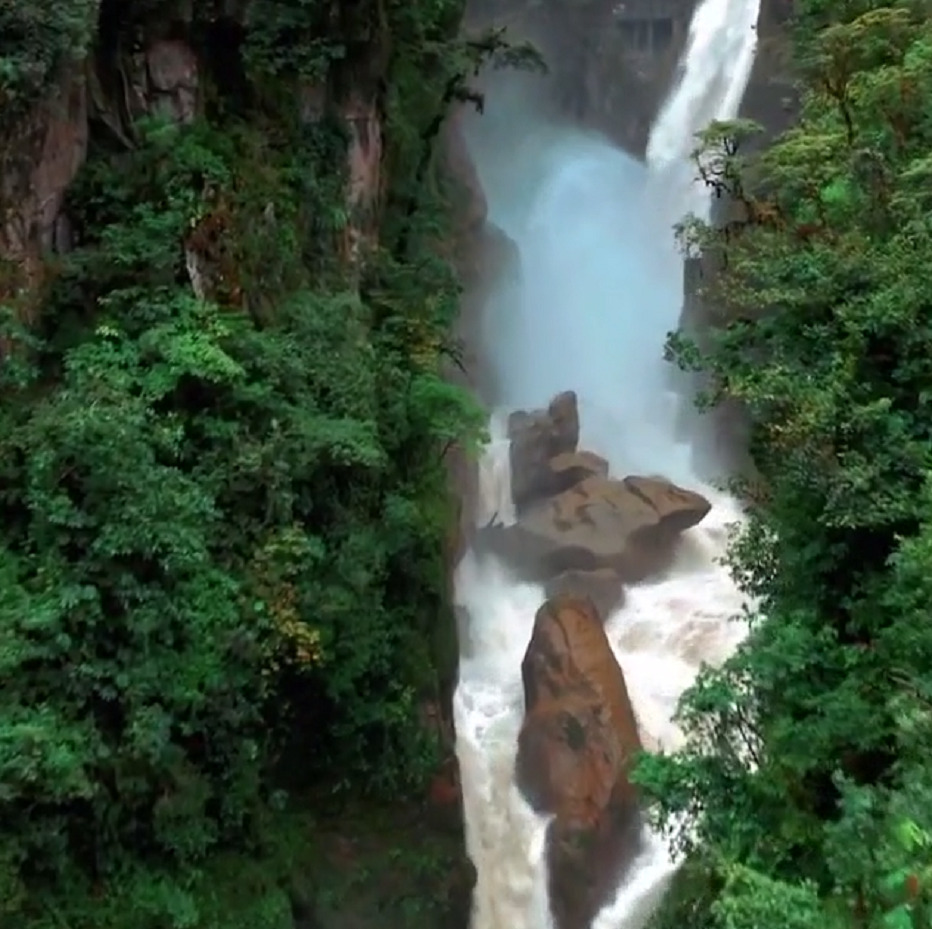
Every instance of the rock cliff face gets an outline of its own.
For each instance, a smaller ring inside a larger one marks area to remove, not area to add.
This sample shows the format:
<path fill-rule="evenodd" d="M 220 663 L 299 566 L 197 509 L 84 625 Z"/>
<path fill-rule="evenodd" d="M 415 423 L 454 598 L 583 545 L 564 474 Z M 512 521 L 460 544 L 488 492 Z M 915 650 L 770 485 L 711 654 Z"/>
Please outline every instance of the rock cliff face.
<path fill-rule="evenodd" d="M 695 3 L 691 0 L 553 0 L 540 3 L 529 0 L 483 0 L 470 5 L 472 22 L 507 26 L 510 34 L 532 40 L 544 54 L 550 71 L 549 80 L 540 83 L 542 106 L 552 106 L 582 125 L 600 131 L 633 154 L 643 155 L 652 121 L 670 85 L 684 44 Z"/>
<path fill-rule="evenodd" d="M 637 155 L 644 151 L 653 119 L 675 79 L 678 60 L 685 46 L 690 20 L 699 3 L 692 0 L 625 0 L 611 5 L 611 13 L 604 15 L 604 26 L 594 31 L 578 20 L 580 29 L 586 29 L 586 38 L 575 42 L 577 59 L 567 52 L 558 53 L 558 60 L 566 59 L 566 68 L 579 76 L 577 115 L 585 123 L 599 129 Z M 788 52 L 787 27 L 793 0 L 761 0 L 758 28 L 758 52 L 739 115 L 762 123 L 767 129 L 764 139 L 790 125 L 796 113 L 795 93 L 787 65 Z M 574 35 L 564 30 L 563 36 Z"/>
<path fill-rule="evenodd" d="M 624 0 L 611 5 L 604 26 L 589 43 L 578 63 L 582 77 L 582 92 L 580 98 L 580 117 L 587 124 L 603 132 L 634 154 L 641 155 L 645 151 L 652 123 L 675 80 L 677 65 L 686 43 L 689 25 L 698 0 Z"/>
<path fill-rule="evenodd" d="M 44 282 L 54 276 L 59 257 L 78 245 L 68 209 L 69 194 L 95 145 L 128 152 L 139 146 L 138 120 L 159 115 L 178 125 L 190 125 L 216 102 L 219 75 L 233 83 L 245 81 L 228 60 L 242 37 L 243 0 L 221 0 L 214 6 L 221 11 L 206 25 L 195 18 L 197 4 L 178 2 L 171 18 L 142 24 L 123 35 L 121 17 L 130 3 L 104 0 L 94 52 L 64 65 L 26 110 L 10 118 L 0 89 L 0 306 L 13 305 L 25 321 L 42 300 Z M 384 36 L 360 35 L 319 81 L 307 84 L 283 105 L 293 105 L 296 119 L 305 124 L 336 118 L 345 133 L 345 206 L 349 219 L 342 240 L 342 258 L 350 270 L 362 268 L 377 245 L 385 188 L 387 136 L 383 107 L 387 77 Z M 424 838 L 425 812 L 446 853 L 451 845 L 462 861 L 462 825 L 456 771 L 444 770 L 433 782 L 424 803 L 415 810 L 405 809 L 403 822 L 391 820 L 370 858 L 388 848 L 386 836 L 412 845 Z M 469 164 L 461 159 L 451 166 L 459 181 L 467 186 L 470 205 L 463 213 L 464 276 L 475 282 L 482 267 L 484 281 L 492 280 L 487 269 L 509 257 L 507 240 L 487 230 L 480 186 L 469 178 Z M 181 268 L 181 286 L 185 288 L 184 265 L 196 296 L 210 296 L 218 268 L 195 243 L 209 235 L 206 216 L 192 223 Z M 443 878 L 449 885 L 413 891 L 451 902 L 445 926 L 467 923 L 472 875 L 467 861 L 463 870 Z M 339 862 L 326 843 L 340 843 L 352 829 L 344 820 L 321 829 L 328 867 L 339 872 Z M 365 925 L 351 911 L 323 921 L 330 926 Z M 269 237 L 276 234 L 275 203 L 267 206 Z M 451 563 L 462 550 L 462 537 L 452 543 Z M 367 901 L 379 926 L 379 900 Z M 0 337 L 0 365 L 7 347 Z M 343 869 L 352 873 L 360 857 Z M 427 724 L 442 727 L 445 721 L 433 719 Z M 391 891 L 398 895 L 401 877 Z M 372 826 L 363 820 L 360 833 Z M 155 5 L 139 3 L 136 10 Z M 309 915 L 307 925 L 319 924 Z"/>
<path fill-rule="evenodd" d="M 453 110 L 445 123 L 441 135 L 442 153 L 456 217 L 455 237 L 452 248 L 463 289 L 463 294 L 453 335 L 460 353 L 459 364 L 447 364 L 446 376 L 451 382 L 467 387 L 482 400 L 491 379 L 481 353 L 483 323 L 488 297 L 504 276 L 518 274 L 519 256 L 516 245 L 503 231 L 487 220 L 487 204 L 485 195 L 463 133 L 464 109 Z M 472 541 L 478 489 L 478 469 L 475 457 L 458 445 L 449 450 L 447 457 L 452 495 L 457 504 L 455 534 L 449 542 L 449 561 L 451 573 Z"/>
<path fill-rule="evenodd" d="M 699 0 L 546 0 L 542 3 L 525 0 L 484 0 L 470 4 L 473 21 L 507 26 L 512 33 L 533 40 L 545 55 L 552 75 L 541 95 L 579 123 L 603 132 L 636 156 L 644 152 L 653 119 L 675 79 L 678 61 L 685 47 L 689 25 Z M 795 93 L 787 67 L 787 30 L 793 0 L 762 0 L 758 26 L 759 49 L 740 115 L 759 121 L 773 134 L 791 123 L 796 110 Z"/>
<path fill-rule="evenodd" d="M 45 98 L 39 101 L 31 111 L 12 125 L 0 138 L 0 298 L 17 300 L 25 309 L 41 283 L 43 274 L 42 255 L 49 249 L 66 250 L 70 243 L 69 227 L 61 211 L 65 194 L 85 159 L 89 140 L 87 82 L 82 68 L 76 65 L 64 70 Z"/>
<path fill-rule="evenodd" d="M 798 110 L 798 101 L 791 68 L 789 22 L 793 12 L 793 0 L 761 0 L 758 28 L 758 49 L 748 86 L 739 111 L 741 117 L 751 119 L 761 124 L 766 131 L 758 141 L 762 144 L 787 128 L 795 121 Z"/>
<path fill-rule="evenodd" d="M 218 63 L 212 60 L 211 43 L 234 42 L 242 26 L 233 14 L 213 20 L 214 37 L 199 34 L 196 52 L 190 9 L 186 17 L 172 21 L 169 35 L 163 22 L 141 27 L 138 47 L 130 51 L 100 43 L 94 53 L 61 69 L 60 75 L 24 116 L 3 127 L 0 142 L 0 296 L 34 297 L 43 272 L 43 255 L 68 251 L 72 243 L 69 218 L 64 208 L 67 191 L 85 162 L 92 131 L 130 148 L 135 144 L 136 123 L 141 117 L 161 115 L 178 124 L 190 124 L 201 111 Z M 344 255 L 349 262 L 360 262 L 374 245 L 381 192 L 383 155 L 379 72 L 384 54 L 380 41 L 373 39 L 367 48 L 358 49 L 352 68 L 345 74 L 332 73 L 318 85 L 305 87 L 304 98 L 295 102 L 305 123 L 322 119 L 326 111 L 342 120 L 348 134 L 346 203 L 351 220 L 345 232 Z M 199 272 L 194 261 L 192 284 L 198 289 Z"/>

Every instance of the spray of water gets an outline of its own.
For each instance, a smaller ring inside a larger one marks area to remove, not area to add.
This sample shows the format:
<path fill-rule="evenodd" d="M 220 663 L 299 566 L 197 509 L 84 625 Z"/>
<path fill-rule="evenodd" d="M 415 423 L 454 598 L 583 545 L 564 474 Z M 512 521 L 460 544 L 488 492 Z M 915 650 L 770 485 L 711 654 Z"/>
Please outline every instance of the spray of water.
<path fill-rule="evenodd" d="M 625 677 L 645 744 L 659 751 L 677 747 L 683 736 L 671 720 L 677 702 L 704 662 L 721 662 L 739 643 L 743 627 L 729 620 L 740 610 L 741 598 L 720 560 L 730 525 L 742 518 L 736 502 L 696 479 L 689 447 L 675 440 L 676 397 L 668 392 L 661 353 L 667 332 L 677 326 L 682 294 L 681 264 L 672 243 L 672 224 L 688 212 L 707 216 L 708 204 L 689 163 L 694 133 L 711 120 L 734 117 L 753 64 L 758 0 L 703 0 L 694 16 L 678 82 L 655 124 L 645 166 L 598 138 L 576 130 L 536 124 L 515 100 L 490 94 L 488 116 L 471 127 L 470 144 L 489 203 L 490 218 L 517 243 L 521 259 L 520 281 L 506 282 L 487 308 L 483 350 L 493 371 L 499 409 L 490 426 L 492 439 L 481 465 L 478 523 L 514 521 L 503 410 L 543 406 L 553 394 L 572 387 L 580 398 L 581 445 L 608 458 L 613 474 L 658 473 L 705 493 L 714 504 L 710 516 L 688 534 L 673 571 L 662 579 L 630 589 L 624 606 L 605 625 Z M 541 587 L 516 582 L 499 562 L 471 551 L 457 567 L 456 596 L 469 615 L 454 706 L 469 852 L 477 870 L 472 929 L 547 929 L 551 926 L 544 847 L 547 821 L 531 810 L 513 784 L 514 763 L 523 707 L 520 665 L 543 594 Z M 592 929 L 639 929 L 664 891 L 675 867 L 662 843 L 652 835 L 612 900 L 597 917 Z"/>

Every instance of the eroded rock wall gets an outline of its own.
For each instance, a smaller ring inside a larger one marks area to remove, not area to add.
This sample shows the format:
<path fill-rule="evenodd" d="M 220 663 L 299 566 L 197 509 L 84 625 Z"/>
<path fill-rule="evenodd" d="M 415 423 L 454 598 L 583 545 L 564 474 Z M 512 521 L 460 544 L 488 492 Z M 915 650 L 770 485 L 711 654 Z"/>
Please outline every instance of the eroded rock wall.
<path fill-rule="evenodd" d="M 488 220 L 487 200 L 464 135 L 465 108 L 460 108 L 449 114 L 441 133 L 442 154 L 447 182 L 456 217 L 452 247 L 463 292 L 453 336 L 459 353 L 457 360 L 447 365 L 446 376 L 450 382 L 466 387 L 482 402 L 486 402 L 491 376 L 483 351 L 482 329 L 489 297 L 505 276 L 518 274 L 520 259 L 516 244 L 500 229 Z M 477 459 L 474 450 L 455 445 L 447 454 L 451 490 L 456 508 L 456 518 L 448 548 L 451 594 L 453 581 L 452 573 L 473 540 L 479 488 Z"/>
<path fill-rule="evenodd" d="M 73 64 L 63 70 L 44 97 L 24 116 L 14 121 L 0 137 L 0 299 L 11 300 L 26 314 L 44 278 L 43 255 L 50 251 L 66 250 L 70 243 L 69 227 L 62 208 L 66 192 L 86 159 L 89 138 L 87 84 L 83 64 Z"/>
<path fill-rule="evenodd" d="M 793 0 L 762 0 L 758 24 L 758 49 L 750 79 L 739 112 L 739 116 L 759 122 L 764 127 L 764 131 L 757 144 L 763 144 L 792 125 L 798 116 L 798 99 L 792 70 L 790 24 L 793 11 Z"/>
<path fill-rule="evenodd" d="M 481 0 L 470 5 L 471 23 L 507 26 L 510 35 L 531 41 L 542 51 L 550 71 L 547 80 L 538 81 L 541 107 L 549 107 L 586 127 L 598 130 L 635 155 L 644 154 L 652 121 L 673 80 L 677 62 L 684 47 L 695 0 L 547 0 L 541 4 L 527 0 Z"/>
<path fill-rule="evenodd" d="M 225 2 L 205 33 L 203 23 L 195 29 L 193 4 L 180 2 L 170 18 L 139 26 L 130 42 L 113 18 L 114 2 L 102 13 L 94 51 L 64 65 L 27 111 L 9 119 L 0 111 L 0 305 L 13 304 L 24 320 L 41 302 L 43 281 L 55 275 L 58 256 L 71 251 L 75 243 L 67 206 L 69 194 L 95 142 L 117 150 L 130 150 L 139 144 L 138 119 L 158 115 L 182 126 L 196 121 L 208 105 L 217 69 L 225 67 L 242 37 L 245 2 Z M 332 115 L 342 120 L 347 139 L 345 159 L 347 225 L 341 247 L 348 266 L 361 267 L 376 247 L 386 184 L 384 97 L 386 80 L 386 37 L 361 33 L 345 43 L 344 54 L 319 82 L 302 87 L 293 100 L 296 118 L 308 124 Z M 344 818 L 320 828 L 325 863 L 315 876 L 352 873 L 364 866 L 376 874 L 388 852 L 405 843 L 423 855 L 456 857 L 464 867 L 444 877 L 433 891 L 416 886 L 412 893 L 432 893 L 445 915 L 439 920 L 444 926 L 467 925 L 472 875 L 463 855 L 462 823 L 456 771 L 447 766 L 437 776 L 423 802 L 400 811 L 389 808 L 386 823 L 369 848 L 353 849 L 357 825 Z M 343 912 L 328 917 L 308 915 L 306 925 L 380 925 L 383 890 L 372 879 L 366 901 L 348 900 Z M 465 215 L 464 226 L 473 243 L 468 271 L 474 276 L 494 262 L 495 238 L 486 234 L 484 209 Z M 213 270 L 198 250 L 189 247 L 186 258 L 192 289 L 198 296 L 209 297 Z M 403 882 L 414 870 L 392 859 L 389 870 L 393 902 L 404 892 Z M 444 727 L 448 721 L 430 705 L 424 707 L 425 725 Z M 368 807 L 358 823 L 358 833 L 374 832 Z M 269 236 L 275 236 L 275 204 L 268 204 Z M 373 914 L 371 924 L 355 914 L 366 907 Z M 453 545 L 452 564 L 463 547 L 459 536 Z M 337 854 L 345 845 L 351 849 L 344 862 Z M 6 347 L 0 342 L 0 365 Z"/>
<path fill-rule="evenodd" d="M 5 273 L 0 272 L 0 296 L 31 292 L 41 279 L 46 257 L 71 247 L 70 223 L 65 208 L 66 193 L 86 160 L 93 130 L 130 149 L 136 144 L 138 120 L 148 116 L 163 116 L 178 124 L 189 124 L 202 112 L 207 85 L 203 33 L 195 40 L 191 10 L 180 19 L 140 27 L 138 42 L 131 50 L 101 41 L 85 58 L 68 63 L 26 114 L 3 126 L 0 136 L 0 259 Z M 383 151 L 382 100 L 386 51 L 382 39 L 371 37 L 361 41 L 316 85 L 306 87 L 295 103 L 302 119 L 314 122 L 330 112 L 343 120 L 349 140 L 346 153 L 347 205 L 350 221 L 345 232 L 344 253 L 348 261 L 360 262 L 377 243 L 378 216 L 383 189 Z M 241 36 L 243 9 L 232 10 L 230 21 L 213 20 L 217 42 L 230 42 Z"/>

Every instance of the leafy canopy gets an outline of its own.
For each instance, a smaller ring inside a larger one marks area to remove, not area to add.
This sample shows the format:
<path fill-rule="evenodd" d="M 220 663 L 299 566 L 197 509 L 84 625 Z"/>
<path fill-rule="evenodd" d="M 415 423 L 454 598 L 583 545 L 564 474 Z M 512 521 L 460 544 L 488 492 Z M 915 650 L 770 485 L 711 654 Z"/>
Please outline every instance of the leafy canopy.
<path fill-rule="evenodd" d="M 294 845 L 281 817 L 285 786 L 400 798 L 419 789 L 436 764 L 437 743 L 418 713 L 450 677 L 435 641 L 449 628 L 444 555 L 452 517 L 443 455 L 454 441 L 470 447 L 481 435 L 481 411 L 441 376 L 460 290 L 444 249 L 452 233 L 436 168 L 435 139 L 443 117 L 483 58 L 510 54 L 500 37 L 458 39 L 461 0 L 337 5 L 305 0 L 256 1 L 240 23 L 205 3 L 190 17 L 154 0 L 102 4 L 73 2 L 14 5 L 0 14 L 0 100 L 30 104 L 51 91 L 63 65 L 98 45 L 99 80 L 89 159 L 67 197 L 77 248 L 45 260 L 44 289 L 4 305 L 0 319 L 0 802 L 0 923 L 30 929 L 281 929 L 292 924 L 288 885 Z M 115 132 L 122 109 L 106 93 L 126 80 L 127 49 L 169 20 L 186 35 L 202 64 L 203 114 L 187 127 L 149 116 Z M 369 215 L 350 215 L 346 193 L 347 129 L 336 110 L 356 81 L 372 97 L 384 129 L 386 190 Z M 369 225 L 379 246 L 354 265 L 345 261 L 350 222 Z M 321 116 L 298 112 L 309 80 L 324 81 L 329 105 Z M 299 841 L 313 862 L 314 836 Z"/>
<path fill-rule="evenodd" d="M 723 322 L 703 349 L 677 336 L 670 348 L 681 364 L 706 370 L 711 385 L 706 402 L 736 397 L 750 413 L 756 476 L 749 524 L 732 551 L 732 569 L 756 600 L 747 641 L 721 670 L 705 672 L 681 705 L 680 718 L 690 734 L 687 748 L 670 758 L 645 758 L 638 775 L 656 802 L 658 815 L 692 857 L 659 921 L 670 925 L 757 929 L 763 925 L 887 927 L 928 926 L 932 717 L 932 630 L 927 617 L 932 571 L 932 441 L 932 294 L 925 278 L 932 259 L 932 221 L 928 183 L 932 130 L 932 26 L 925 3 L 805 0 L 798 12 L 796 47 L 804 94 L 800 122 L 759 156 L 742 157 L 742 141 L 754 128 L 742 123 L 709 127 L 700 160 L 708 182 L 731 198 L 730 221 L 719 229 L 687 222 L 683 237 L 721 267 L 704 290 Z M 675 832 L 679 813 L 691 814 L 695 832 Z"/>

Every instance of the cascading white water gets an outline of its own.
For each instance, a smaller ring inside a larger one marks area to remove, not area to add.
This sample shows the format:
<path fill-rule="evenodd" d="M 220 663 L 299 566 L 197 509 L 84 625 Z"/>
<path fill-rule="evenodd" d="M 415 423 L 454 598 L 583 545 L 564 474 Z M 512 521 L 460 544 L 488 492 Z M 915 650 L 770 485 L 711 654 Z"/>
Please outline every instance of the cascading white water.
<path fill-rule="evenodd" d="M 647 148 L 647 161 L 656 177 L 663 182 L 657 189 L 664 191 L 665 212 L 672 211 L 672 222 L 676 222 L 688 213 L 707 219 L 711 201 L 705 188 L 694 180 L 696 172 L 690 157 L 697 144 L 696 135 L 714 121 L 728 121 L 737 115 L 753 67 L 757 43 L 757 26 L 761 0 L 702 0 L 696 10 L 691 22 L 685 51 L 681 59 L 677 83 L 665 102 L 653 126 Z"/>
<path fill-rule="evenodd" d="M 672 244 L 672 225 L 688 212 L 707 216 L 708 200 L 689 162 L 694 133 L 711 120 L 735 116 L 753 64 L 759 0 L 704 0 L 694 15 L 679 81 L 654 125 L 645 167 L 598 138 L 575 130 L 536 125 L 516 108 L 501 113 L 504 129 L 477 127 L 470 141 L 493 221 L 518 244 L 522 279 L 491 299 L 484 347 L 498 387 L 500 408 L 490 426 L 492 440 L 481 463 L 479 524 L 514 521 L 503 410 L 542 406 L 559 390 L 574 389 L 580 398 L 581 445 L 608 458 L 613 474 L 658 473 L 706 494 L 714 506 L 709 516 L 688 534 L 674 570 L 662 579 L 630 589 L 624 606 L 605 625 L 624 674 L 646 746 L 656 749 L 675 748 L 683 736 L 671 721 L 678 699 L 704 663 L 720 663 L 736 646 L 745 630 L 729 620 L 740 611 L 741 598 L 720 558 L 726 546 L 728 526 L 742 518 L 736 502 L 695 478 L 689 447 L 675 441 L 676 398 L 666 388 L 662 351 L 667 331 L 676 327 L 682 296 L 681 261 Z M 454 707 L 469 853 L 477 869 L 472 929 L 550 929 L 544 849 L 547 821 L 530 810 L 513 783 L 513 771 L 523 707 L 520 665 L 544 591 L 535 585 L 516 583 L 496 560 L 469 552 L 457 568 L 456 597 L 469 614 Z M 592 929 L 638 929 L 664 891 L 675 866 L 661 842 L 651 836 L 612 900 L 596 918 Z M 495 94 L 488 99 L 489 118 L 495 127 Z"/>

